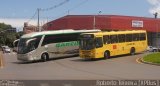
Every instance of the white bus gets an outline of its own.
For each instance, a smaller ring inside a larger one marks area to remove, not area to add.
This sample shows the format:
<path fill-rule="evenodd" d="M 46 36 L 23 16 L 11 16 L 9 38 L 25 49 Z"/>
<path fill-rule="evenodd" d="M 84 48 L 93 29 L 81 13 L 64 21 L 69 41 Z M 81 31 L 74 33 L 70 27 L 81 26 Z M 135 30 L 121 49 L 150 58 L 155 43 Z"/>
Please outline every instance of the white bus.
<path fill-rule="evenodd" d="M 66 56 L 78 55 L 79 53 L 79 43 L 78 39 L 80 34 L 82 33 L 89 32 L 97 32 L 101 30 L 54 30 L 56 31 L 51 31 L 35 32 L 23 35 L 20 39 L 17 48 L 18 48 L 17 55 L 17 59 L 23 61 L 32 61 L 39 60 L 46 61 L 50 59 L 51 58 L 56 58 Z"/>

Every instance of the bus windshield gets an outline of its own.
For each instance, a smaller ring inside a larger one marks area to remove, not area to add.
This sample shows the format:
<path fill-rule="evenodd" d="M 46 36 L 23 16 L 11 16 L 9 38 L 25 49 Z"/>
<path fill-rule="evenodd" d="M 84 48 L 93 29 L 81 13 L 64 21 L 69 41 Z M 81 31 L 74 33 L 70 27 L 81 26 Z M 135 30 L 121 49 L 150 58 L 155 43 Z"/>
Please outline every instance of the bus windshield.
<path fill-rule="evenodd" d="M 18 52 L 16 53 L 23 54 L 24 54 L 34 50 L 38 47 L 40 40 L 38 37 L 36 38 L 21 38 L 18 45 Z"/>
<path fill-rule="evenodd" d="M 94 39 L 95 38 L 83 38 L 85 39 L 81 39 L 80 42 L 80 49 L 85 50 L 90 50 L 95 48 Z"/>

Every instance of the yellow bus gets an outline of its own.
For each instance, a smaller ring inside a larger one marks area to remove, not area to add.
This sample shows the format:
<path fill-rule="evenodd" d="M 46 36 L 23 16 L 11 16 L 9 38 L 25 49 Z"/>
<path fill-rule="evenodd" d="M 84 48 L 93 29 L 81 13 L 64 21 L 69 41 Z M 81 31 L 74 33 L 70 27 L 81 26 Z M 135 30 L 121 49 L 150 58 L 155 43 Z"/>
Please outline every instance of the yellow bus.
<path fill-rule="evenodd" d="M 119 55 L 128 54 L 134 55 L 135 53 L 142 52 L 146 50 L 148 45 L 147 40 L 147 34 L 145 30 L 133 30 L 131 31 L 119 31 L 103 32 L 85 33 L 80 35 L 80 49 L 79 53 L 81 58 L 87 59 L 91 59 L 102 58 L 107 59 L 111 57 L 111 56 L 115 56 Z"/>

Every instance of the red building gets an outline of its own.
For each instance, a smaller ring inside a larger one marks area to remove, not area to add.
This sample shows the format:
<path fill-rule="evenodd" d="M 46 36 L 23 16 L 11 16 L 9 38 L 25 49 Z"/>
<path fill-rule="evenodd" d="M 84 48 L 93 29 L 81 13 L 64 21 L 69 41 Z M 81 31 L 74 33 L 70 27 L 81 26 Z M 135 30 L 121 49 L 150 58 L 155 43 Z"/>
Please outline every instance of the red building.
<path fill-rule="evenodd" d="M 149 32 L 155 32 L 160 31 L 160 30 L 157 29 L 160 28 L 160 19 L 151 18 L 143 17 L 124 16 L 112 15 L 69 15 L 52 21 L 47 23 L 45 29 L 47 30 L 51 30 L 68 29 L 92 29 L 94 28 L 104 30 L 132 30 L 143 29 L 148 31 Z"/>
<path fill-rule="evenodd" d="M 68 29 L 95 29 L 93 28 L 104 30 L 146 30 L 148 32 L 149 44 L 151 45 L 155 45 L 155 41 L 154 41 L 157 36 L 155 34 L 156 32 L 160 32 L 159 27 L 160 29 L 160 19 L 151 18 L 143 17 L 128 16 L 110 15 L 68 15 L 61 18 L 51 21 L 44 25 L 45 30 L 51 30 Z M 160 43 L 159 41 L 158 43 Z"/>

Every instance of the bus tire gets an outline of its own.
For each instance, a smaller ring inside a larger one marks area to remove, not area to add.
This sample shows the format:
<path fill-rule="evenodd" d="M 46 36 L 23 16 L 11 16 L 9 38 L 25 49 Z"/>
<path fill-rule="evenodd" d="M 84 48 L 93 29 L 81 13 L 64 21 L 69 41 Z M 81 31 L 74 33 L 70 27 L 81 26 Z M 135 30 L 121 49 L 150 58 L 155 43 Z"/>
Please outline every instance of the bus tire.
<path fill-rule="evenodd" d="M 41 60 L 44 62 L 50 59 L 49 58 L 49 57 L 47 53 L 43 53 L 41 56 Z"/>
<path fill-rule="evenodd" d="M 110 52 L 109 51 L 105 51 L 104 54 L 104 59 L 109 59 L 110 55 Z"/>
<path fill-rule="evenodd" d="M 133 46 L 130 51 L 130 55 L 135 55 L 135 48 Z"/>

